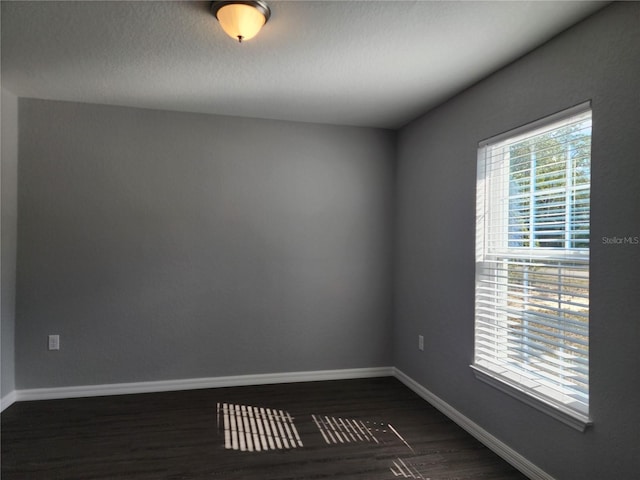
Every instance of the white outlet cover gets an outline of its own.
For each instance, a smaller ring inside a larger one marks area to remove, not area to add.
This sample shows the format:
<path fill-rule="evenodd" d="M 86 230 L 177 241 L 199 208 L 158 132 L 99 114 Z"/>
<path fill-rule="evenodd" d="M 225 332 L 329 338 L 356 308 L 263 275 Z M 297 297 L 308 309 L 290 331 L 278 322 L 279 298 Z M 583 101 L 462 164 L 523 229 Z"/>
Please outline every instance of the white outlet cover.
<path fill-rule="evenodd" d="M 60 346 L 59 335 L 49 335 L 48 338 L 48 346 L 49 350 L 59 350 Z"/>

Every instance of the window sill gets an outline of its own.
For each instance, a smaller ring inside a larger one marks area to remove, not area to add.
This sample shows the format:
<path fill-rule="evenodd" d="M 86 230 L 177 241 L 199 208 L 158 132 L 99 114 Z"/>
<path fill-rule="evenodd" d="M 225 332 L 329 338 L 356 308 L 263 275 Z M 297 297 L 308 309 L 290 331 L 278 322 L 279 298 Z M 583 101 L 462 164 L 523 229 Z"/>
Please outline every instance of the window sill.
<path fill-rule="evenodd" d="M 591 419 L 585 415 L 581 415 L 576 412 L 565 410 L 542 399 L 534 396 L 506 382 L 495 375 L 489 370 L 476 365 L 470 365 L 477 379 L 550 416 L 583 433 L 592 423 Z"/>

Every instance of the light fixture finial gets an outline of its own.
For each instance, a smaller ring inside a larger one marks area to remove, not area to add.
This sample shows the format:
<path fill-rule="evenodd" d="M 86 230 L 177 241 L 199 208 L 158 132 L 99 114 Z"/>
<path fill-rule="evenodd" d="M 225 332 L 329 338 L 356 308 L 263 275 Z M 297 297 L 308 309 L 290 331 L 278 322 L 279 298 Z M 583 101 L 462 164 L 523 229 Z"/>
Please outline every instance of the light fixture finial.
<path fill-rule="evenodd" d="M 211 5 L 211 12 L 217 18 L 225 32 L 232 38 L 236 39 L 241 43 L 254 37 L 268 20 L 271 14 L 270 9 L 264 1 L 260 0 L 233 0 L 231 1 L 213 1 Z"/>

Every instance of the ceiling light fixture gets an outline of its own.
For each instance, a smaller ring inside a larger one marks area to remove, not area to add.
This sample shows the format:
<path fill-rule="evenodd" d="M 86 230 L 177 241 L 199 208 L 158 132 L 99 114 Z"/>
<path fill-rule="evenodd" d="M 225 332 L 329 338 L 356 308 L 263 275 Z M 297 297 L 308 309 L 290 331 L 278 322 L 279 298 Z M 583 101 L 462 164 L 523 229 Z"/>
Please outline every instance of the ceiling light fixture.
<path fill-rule="evenodd" d="M 211 5 L 211 12 L 219 21 L 223 30 L 231 37 L 241 42 L 248 40 L 254 37 L 268 20 L 271 14 L 270 9 L 264 1 L 259 0 L 247 1 L 236 0 L 234 1 L 213 1 Z"/>

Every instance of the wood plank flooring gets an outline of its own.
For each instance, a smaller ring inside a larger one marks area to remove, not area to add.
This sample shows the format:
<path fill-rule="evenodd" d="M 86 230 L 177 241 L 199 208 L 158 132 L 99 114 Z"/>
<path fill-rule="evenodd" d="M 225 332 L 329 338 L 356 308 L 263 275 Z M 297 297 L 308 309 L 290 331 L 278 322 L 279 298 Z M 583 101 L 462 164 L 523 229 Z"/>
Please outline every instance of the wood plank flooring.
<path fill-rule="evenodd" d="M 396 380 L 383 378 L 242 387 L 17 403 L 2 413 L 1 472 L 3 480 L 114 479 L 149 480 L 165 479 L 284 480 L 338 479 L 343 480 L 391 480 L 407 478 L 430 480 L 521 480 L 526 478 Z"/>

